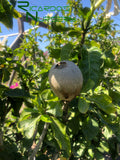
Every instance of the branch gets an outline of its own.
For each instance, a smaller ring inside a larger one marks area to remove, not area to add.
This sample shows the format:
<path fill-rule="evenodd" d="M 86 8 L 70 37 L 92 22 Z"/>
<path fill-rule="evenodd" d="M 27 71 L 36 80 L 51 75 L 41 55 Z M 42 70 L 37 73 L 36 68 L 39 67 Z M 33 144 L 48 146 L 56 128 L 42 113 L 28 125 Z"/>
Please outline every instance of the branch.
<path fill-rule="evenodd" d="M 40 148 L 41 148 L 43 141 L 49 126 L 49 123 L 45 123 L 42 133 L 36 146 L 35 149 L 34 149 L 32 154 L 30 154 L 32 155 L 28 157 L 28 160 L 34 160 L 35 156 L 37 153 L 39 149 Z"/>
<path fill-rule="evenodd" d="M 100 0 L 98 1 L 94 4 L 95 3 L 91 4 L 90 12 L 91 12 L 87 19 L 84 21 L 82 22 L 84 22 L 82 28 L 83 28 L 83 32 L 81 36 L 80 48 L 82 48 L 82 47 L 85 42 L 85 37 L 87 32 L 88 32 L 92 17 L 94 13 L 94 11 L 106 0 Z M 79 64 L 81 57 L 81 52 L 78 56 L 78 64 Z"/>
<path fill-rule="evenodd" d="M 85 42 L 85 38 L 87 31 L 88 30 L 84 30 L 82 34 L 81 35 L 80 50 L 82 48 Z M 80 53 L 78 55 L 78 65 L 81 59 L 81 50 Z"/>
<path fill-rule="evenodd" d="M 68 119 L 69 115 L 68 116 L 68 111 L 69 105 L 68 107 L 69 102 L 65 101 L 64 100 L 64 104 L 62 110 L 63 108 L 63 115 L 62 119 L 64 123 L 66 123 Z"/>

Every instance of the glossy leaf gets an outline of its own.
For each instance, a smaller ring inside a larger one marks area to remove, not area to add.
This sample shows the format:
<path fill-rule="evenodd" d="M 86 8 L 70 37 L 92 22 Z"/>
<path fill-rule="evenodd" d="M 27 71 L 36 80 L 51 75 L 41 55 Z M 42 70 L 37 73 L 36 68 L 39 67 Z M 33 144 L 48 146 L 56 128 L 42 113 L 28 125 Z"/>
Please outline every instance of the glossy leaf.
<path fill-rule="evenodd" d="M 55 101 L 54 103 L 54 101 L 50 101 L 49 103 L 48 101 L 48 106 L 51 108 L 47 110 L 47 113 L 49 113 L 55 116 L 56 117 L 61 117 L 63 113 L 62 107 L 60 103 L 59 105 L 59 102 Z M 54 100 L 54 99 L 53 98 L 53 100 Z"/>
<path fill-rule="evenodd" d="M 29 116 L 30 117 L 35 114 L 38 114 L 38 111 L 36 109 L 32 108 L 24 108 L 24 109 L 21 114 L 20 117 L 20 121 L 26 120 Z"/>
<path fill-rule="evenodd" d="M 24 120 L 18 123 L 20 124 L 18 126 L 21 131 L 23 131 L 24 134 L 26 138 L 30 139 L 30 137 L 31 139 L 33 135 L 36 128 L 37 123 L 40 119 L 40 116 L 36 118 L 32 118 Z"/>
<path fill-rule="evenodd" d="M 90 149 L 89 147 L 88 152 L 91 158 L 94 158 L 94 153 L 91 147 Z"/>
<path fill-rule="evenodd" d="M 89 102 L 85 99 L 87 98 L 81 97 L 80 96 L 78 104 L 78 108 L 80 112 L 85 114 L 88 110 L 89 108 Z"/>
<path fill-rule="evenodd" d="M 57 119 L 53 117 L 52 118 L 52 123 L 51 124 L 54 134 L 56 140 L 59 145 L 60 149 L 66 151 L 67 156 L 70 156 L 71 150 L 70 140 L 66 132 L 66 126 L 63 124 Z"/>
<path fill-rule="evenodd" d="M 112 130 L 107 127 L 104 127 L 103 132 L 103 134 L 107 140 L 112 137 L 113 133 Z"/>
<path fill-rule="evenodd" d="M 114 104 L 113 105 L 111 97 L 105 94 L 100 94 L 102 95 L 94 95 L 90 97 L 90 100 L 94 102 L 98 107 L 106 113 L 108 114 L 112 113 L 115 113 L 116 110 Z"/>
<path fill-rule="evenodd" d="M 109 152 L 109 150 L 108 143 L 104 141 L 103 140 L 100 144 L 100 145 L 103 150 L 103 151 L 108 152 Z"/>
<path fill-rule="evenodd" d="M 52 122 L 50 117 L 47 115 L 41 115 L 40 119 L 44 122 L 51 123 Z"/>
<path fill-rule="evenodd" d="M 101 67 L 102 67 L 103 61 L 101 51 L 97 48 L 96 47 L 92 47 L 92 48 L 85 50 L 87 49 L 83 49 L 82 52 L 82 60 L 80 66 L 81 69 L 83 74 L 84 82 L 85 83 L 87 83 L 88 79 L 90 79 L 94 81 L 96 86 L 98 83 L 99 85 L 99 81 L 103 73 L 103 71 Z"/>

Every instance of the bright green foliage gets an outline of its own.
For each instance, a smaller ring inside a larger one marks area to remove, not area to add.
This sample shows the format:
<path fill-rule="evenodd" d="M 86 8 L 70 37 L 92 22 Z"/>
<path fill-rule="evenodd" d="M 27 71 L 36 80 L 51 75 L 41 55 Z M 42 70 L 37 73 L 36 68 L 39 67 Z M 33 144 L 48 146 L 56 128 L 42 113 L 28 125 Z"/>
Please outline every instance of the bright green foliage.
<path fill-rule="evenodd" d="M 19 12 L 17 12 L 14 8 L 16 1 L 14 0 L 9 1 L 12 3 L 10 4 L 8 0 L 1 0 L 0 3 L 0 22 L 1 22 L 8 28 L 12 28 L 13 26 L 13 17 L 16 18 L 20 17 L 21 16 Z"/>
<path fill-rule="evenodd" d="M 87 112 L 89 108 L 89 104 L 86 100 L 85 98 L 81 97 L 80 98 L 78 104 L 78 108 L 81 113 L 86 113 Z"/>
<path fill-rule="evenodd" d="M 25 37 L 20 47 L 13 51 L 7 47 L 2 51 L 0 53 L 0 160 L 7 160 L 8 158 L 12 160 L 27 160 L 30 155 L 37 144 L 44 130 L 44 125 L 49 123 L 49 127 L 36 155 L 36 160 L 47 160 L 52 159 L 57 155 L 63 159 L 76 160 L 104 160 L 104 155 L 109 154 L 113 160 L 119 155 L 116 147 L 120 141 L 120 51 L 120 45 L 116 42 L 120 39 L 115 37 L 117 32 L 112 20 L 105 18 L 100 7 L 101 15 L 94 11 L 93 4 L 91 0 L 91 8 L 83 8 L 80 0 L 74 1 L 68 0 L 70 7 L 70 11 L 67 13 L 62 12 L 64 16 L 76 16 L 76 21 L 71 23 L 70 21 L 66 22 L 52 23 L 47 34 L 45 35 L 50 43 L 46 48 L 48 49 L 48 54 L 44 53 L 39 47 L 38 43 L 35 40 L 37 36 L 41 41 L 43 37 L 37 30 L 30 30 L 28 34 Z M 79 96 L 68 103 L 60 101 L 58 97 L 55 96 L 50 87 L 48 80 L 49 71 L 53 64 L 62 60 L 69 60 L 74 62 L 81 70 L 84 78 L 82 90 Z M 13 69 L 16 73 L 13 84 L 17 82 L 20 85 L 14 89 L 8 88 L 8 80 L 9 82 Z M 21 58 L 25 55 L 26 59 L 22 62 Z M 13 58 L 17 55 L 17 60 Z M 67 106 L 68 110 L 63 109 Z M 5 24 L 9 21 L 6 19 Z"/>
<path fill-rule="evenodd" d="M 66 133 L 66 126 L 60 122 L 55 118 L 52 117 L 52 122 L 54 123 L 51 124 L 53 129 L 55 138 L 57 141 L 59 145 L 60 149 L 67 151 L 66 152 L 67 157 L 69 157 L 71 153 L 71 149 L 70 140 L 67 134 Z"/>
<path fill-rule="evenodd" d="M 24 135 L 28 138 L 32 138 L 32 137 L 34 133 L 35 129 L 37 123 L 40 118 L 40 117 L 36 118 L 33 118 L 22 120 L 19 125 L 19 127 L 22 132 L 23 129 Z"/>
<path fill-rule="evenodd" d="M 100 94 L 102 95 L 94 95 L 90 97 L 90 100 L 94 102 L 95 102 L 96 105 L 102 110 L 108 114 L 113 113 L 115 113 L 116 112 L 115 105 L 112 104 L 112 100 L 110 96 L 109 98 L 109 96 L 105 94 Z"/>
<path fill-rule="evenodd" d="M 93 47 L 87 50 L 83 49 L 82 54 L 82 61 L 80 67 L 82 71 L 84 79 L 85 84 L 89 78 L 90 79 L 94 81 L 96 86 L 97 84 L 98 86 L 99 82 L 101 76 L 102 78 L 103 72 L 102 66 L 103 62 L 101 50 L 100 52 L 99 49 L 95 47 Z M 94 62 L 94 66 L 93 64 Z"/>

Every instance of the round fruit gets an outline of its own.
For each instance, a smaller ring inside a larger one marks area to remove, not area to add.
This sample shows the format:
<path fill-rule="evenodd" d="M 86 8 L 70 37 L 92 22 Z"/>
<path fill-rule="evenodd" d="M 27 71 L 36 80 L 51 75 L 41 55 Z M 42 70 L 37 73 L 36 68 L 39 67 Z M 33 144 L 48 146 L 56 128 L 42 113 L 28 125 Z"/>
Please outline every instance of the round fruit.
<path fill-rule="evenodd" d="M 61 100 L 70 101 L 78 95 L 79 95 L 80 91 L 82 87 L 83 82 L 83 78 L 82 74 L 80 70 L 73 62 L 69 61 L 61 61 L 54 65 L 53 66 L 51 69 L 49 73 L 49 80 L 51 88 L 53 91 Z"/>

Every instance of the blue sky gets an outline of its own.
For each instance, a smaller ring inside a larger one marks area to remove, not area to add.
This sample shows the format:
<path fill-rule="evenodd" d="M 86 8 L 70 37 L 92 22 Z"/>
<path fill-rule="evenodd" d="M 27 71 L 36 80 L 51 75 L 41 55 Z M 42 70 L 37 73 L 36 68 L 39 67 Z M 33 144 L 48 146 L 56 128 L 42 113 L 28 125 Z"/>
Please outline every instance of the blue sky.
<path fill-rule="evenodd" d="M 43 7 L 44 6 L 66 6 L 66 4 L 67 0 L 28 0 L 30 6 L 27 8 L 29 11 L 29 7 L 32 6 L 39 6 L 37 7 L 41 6 Z M 0 36 L 9 34 L 18 33 L 18 26 L 17 21 L 15 18 L 13 21 L 13 29 L 8 29 L 3 25 L 0 23 L 1 28 L 2 32 L 1 34 L 0 32 Z M 117 16 L 112 16 L 112 17 L 115 21 L 115 23 L 120 24 L 120 14 Z M 38 16 L 42 18 L 45 16 L 46 16 L 46 15 L 48 12 L 44 10 L 45 11 L 38 12 Z M 16 37 L 17 36 L 12 36 L 14 37 L 9 37 L 8 39 L 8 43 L 6 44 L 10 45 L 13 42 Z M 82 0 L 83 4 L 83 6 L 90 6 L 90 0 Z M 40 33 L 41 31 L 41 34 L 47 33 L 48 30 L 44 28 L 41 28 L 41 26 L 38 30 Z M 41 43 L 40 44 L 40 48 L 44 50 L 45 50 L 45 46 L 50 42 L 43 42 Z M 30 29 L 31 27 L 28 23 L 24 23 L 25 30 Z M 23 12 L 23 10 L 17 7 L 19 5 L 17 4 L 15 8 L 16 8 L 16 10 Z M 35 15 L 35 12 L 30 11 L 31 14 Z M 106 6 L 106 1 L 102 4 Z M 116 28 L 120 30 L 120 27 L 118 27 Z M 45 41 L 45 38 L 44 39 Z"/>

